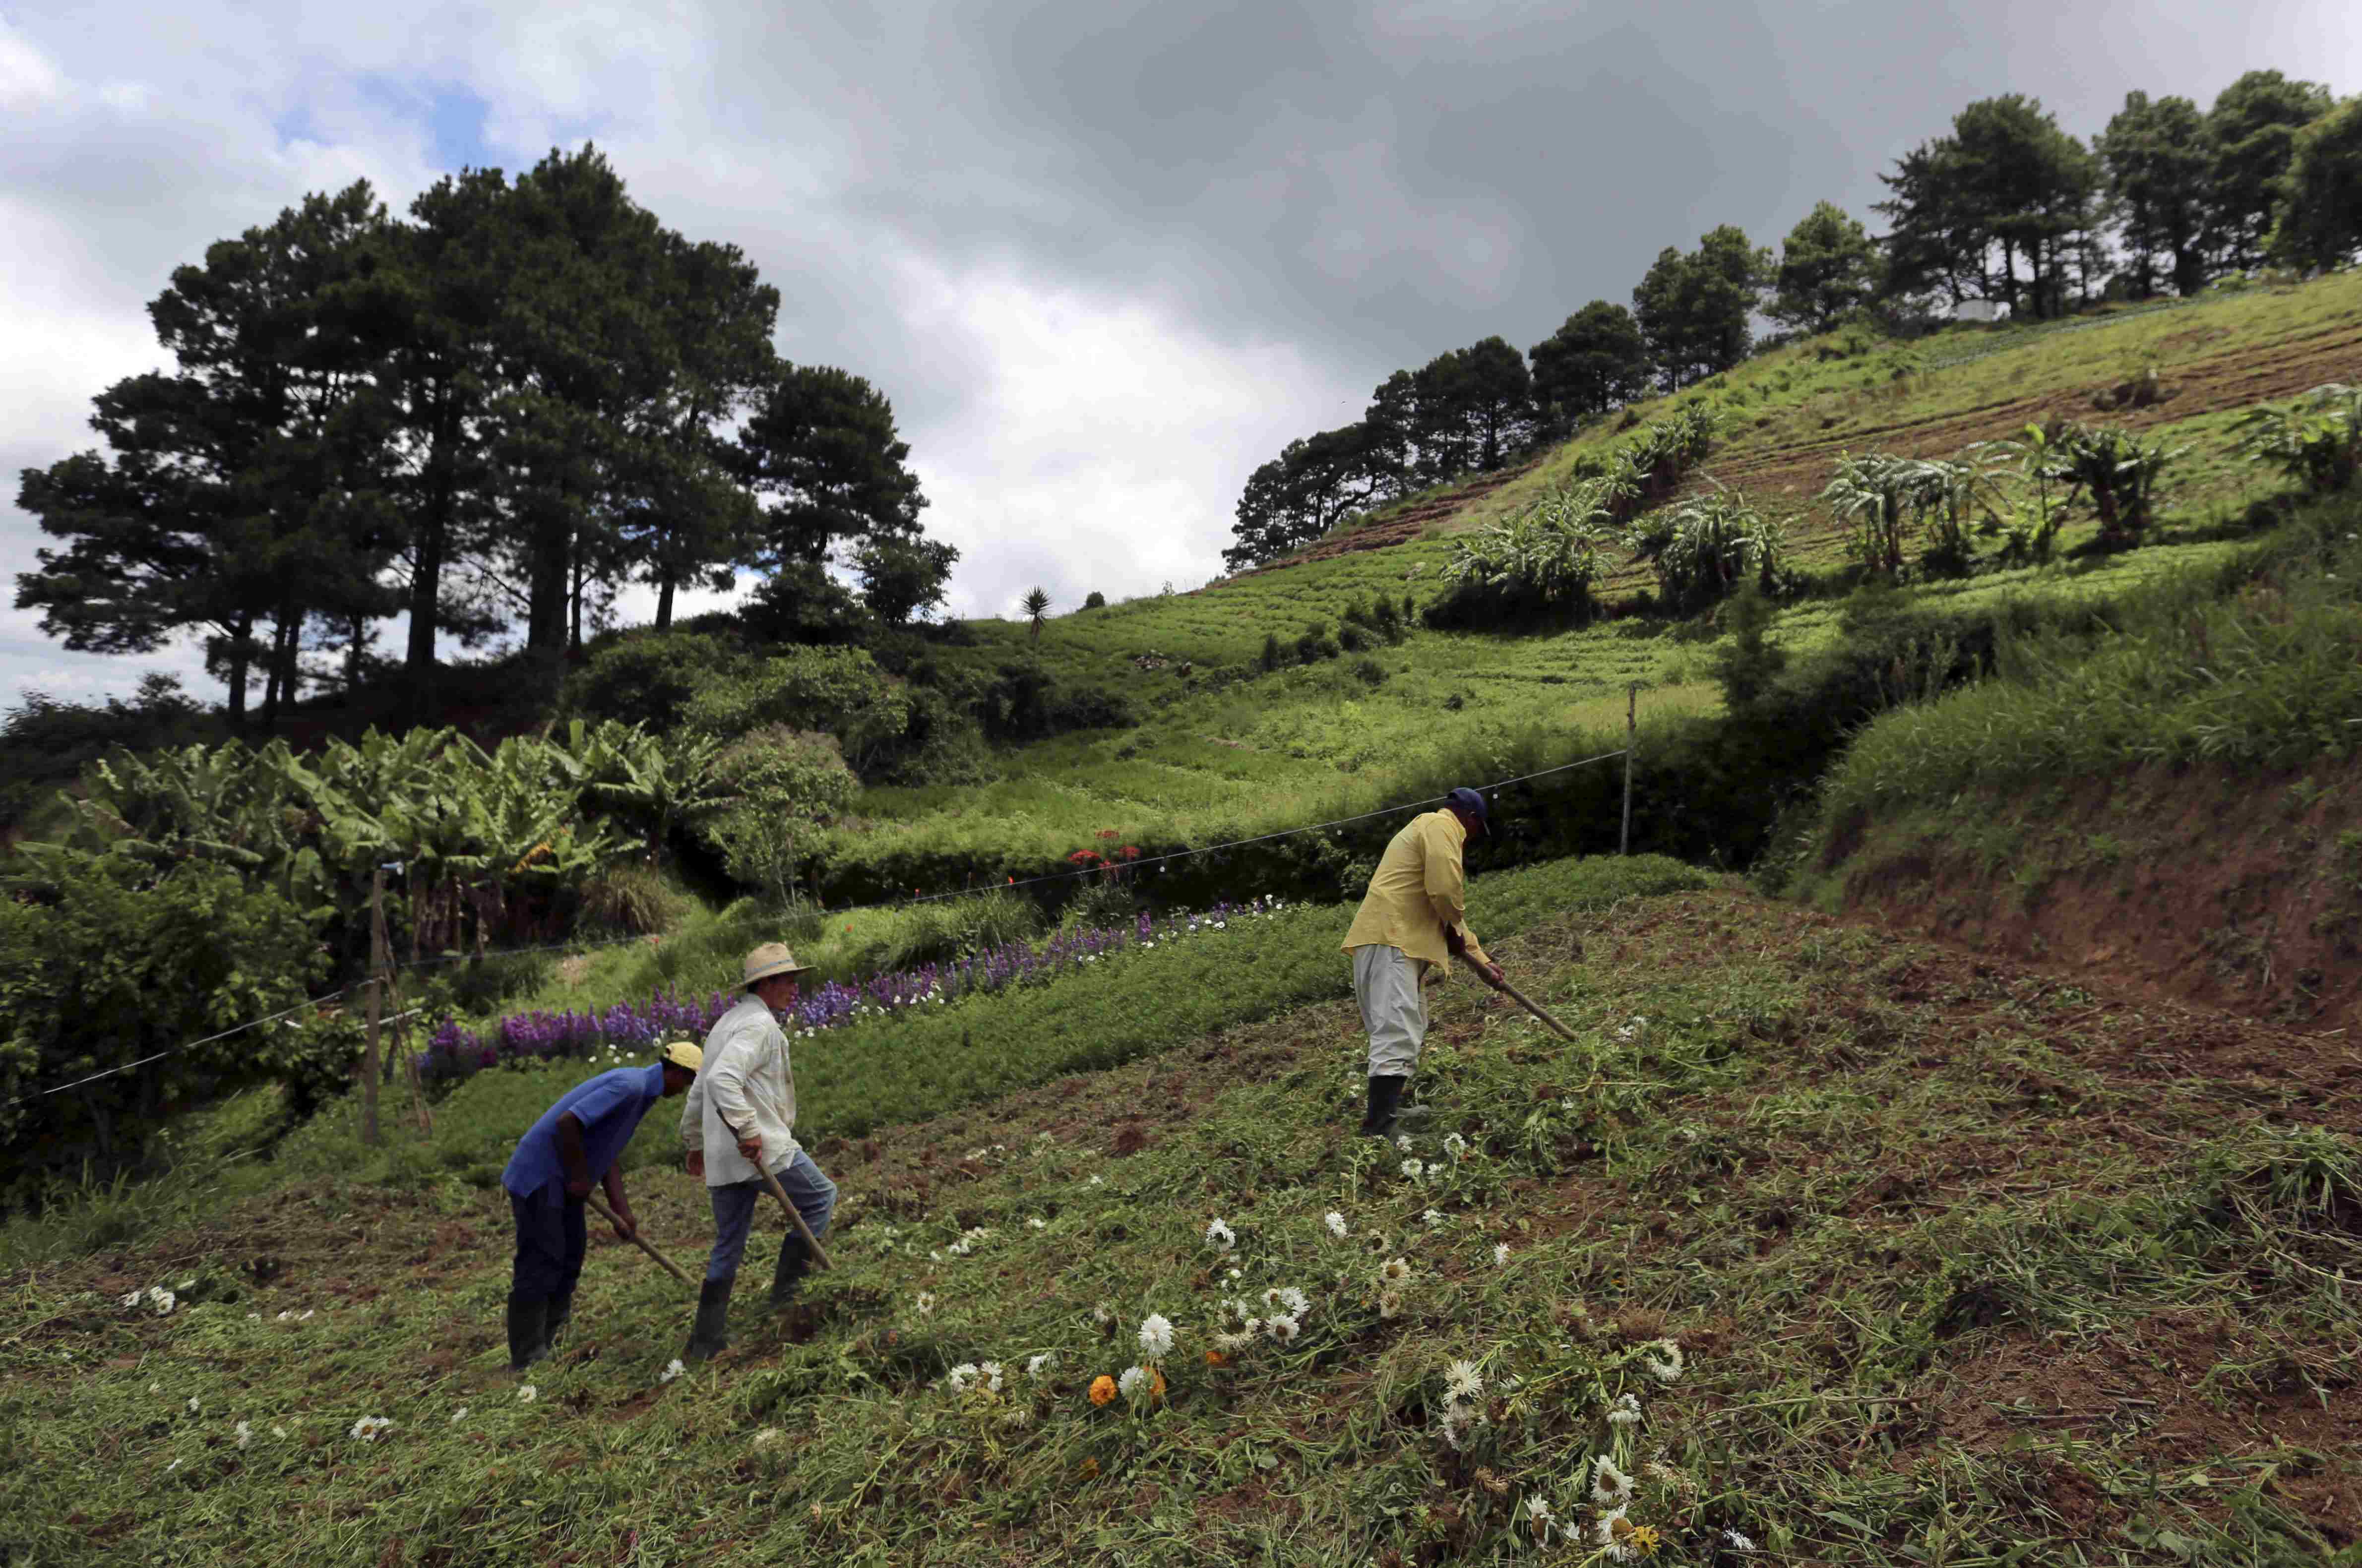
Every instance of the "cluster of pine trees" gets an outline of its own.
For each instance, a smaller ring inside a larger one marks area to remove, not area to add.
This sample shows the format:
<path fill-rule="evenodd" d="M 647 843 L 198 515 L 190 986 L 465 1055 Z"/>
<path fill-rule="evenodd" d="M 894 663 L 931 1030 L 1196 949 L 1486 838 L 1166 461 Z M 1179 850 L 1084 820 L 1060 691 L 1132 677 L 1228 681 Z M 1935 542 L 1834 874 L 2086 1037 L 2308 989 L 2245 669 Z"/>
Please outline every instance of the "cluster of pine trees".
<path fill-rule="evenodd" d="M 734 246 L 689 240 L 635 203 L 602 155 L 556 152 L 514 181 L 491 169 L 447 177 L 394 216 L 365 183 L 305 201 L 177 270 L 149 312 L 173 368 L 123 380 L 96 396 L 92 422 L 105 446 L 22 474 L 19 502 L 55 541 L 17 580 L 17 602 L 72 649 L 141 652 L 196 631 L 238 723 L 258 681 L 265 726 L 308 679 L 353 684 L 387 661 L 371 650 L 382 623 L 407 614 L 403 672 L 417 712 L 431 708 L 438 643 L 479 647 L 522 627 L 528 665 L 549 677 L 624 583 L 652 585 L 662 628 L 682 587 L 726 585 L 742 567 L 767 573 L 773 601 L 844 594 L 824 572 L 832 561 L 854 569 L 868 612 L 891 625 L 940 602 L 955 551 L 921 531 L 922 495 L 886 398 L 856 374 L 781 361 L 771 348 L 779 295 Z"/>
<path fill-rule="evenodd" d="M 1352 513 L 1470 471 L 1494 469 L 1538 440 L 1560 438 L 1577 423 L 1657 391 L 1673 391 L 1738 364 L 1753 350 L 1759 316 L 1794 332 L 1818 332 L 1873 304 L 1918 319 L 1972 300 L 1992 300 L 2026 316 L 2051 317 L 2101 298 L 2144 298 L 2167 286 L 2184 296 L 2268 259 L 2302 269 L 2339 266 L 2362 248 L 2362 97 L 2337 104 L 2327 87 L 2261 70 L 2239 77 L 2203 112 L 2188 99 L 2134 93 L 2091 146 L 2063 130 L 2038 102 L 2015 94 L 1972 103 L 1954 117 L 1950 131 L 1915 149 L 1882 177 L 1890 197 L 1873 207 L 1891 227 L 1882 237 L 1827 201 L 1787 235 L 1778 259 L 1730 225 L 1711 230 L 1694 250 L 1662 249 L 1625 305 L 1594 300 L 1522 357 L 1498 336 L 1389 377 L 1357 423 L 1293 442 L 1252 474 L 1239 502 L 1227 567 L 1235 570 L 1280 558 L 1319 538 Z"/>

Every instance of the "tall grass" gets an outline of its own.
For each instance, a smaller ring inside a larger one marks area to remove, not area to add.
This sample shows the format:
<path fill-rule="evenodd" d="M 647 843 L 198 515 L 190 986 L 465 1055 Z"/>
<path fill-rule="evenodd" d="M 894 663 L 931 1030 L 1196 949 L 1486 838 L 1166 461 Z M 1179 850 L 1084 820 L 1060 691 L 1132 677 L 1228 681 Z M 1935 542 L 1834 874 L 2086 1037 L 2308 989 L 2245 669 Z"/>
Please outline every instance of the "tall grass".
<path fill-rule="evenodd" d="M 2039 779 L 2104 773 L 2147 762 L 2213 762 L 2248 767 L 2282 767 L 2349 750 L 2362 734 L 2362 502 L 2342 497 L 2311 505 L 2255 553 L 2229 568 L 2169 574 L 2132 591 L 2103 613 L 2106 630 L 2097 637 L 2048 618 L 2002 630 L 1990 679 L 1933 702 L 1887 712 L 1867 727 L 1830 774 L 1824 791 L 1825 823 L 1905 803 L 1937 803 L 1971 788 L 2003 790 Z"/>

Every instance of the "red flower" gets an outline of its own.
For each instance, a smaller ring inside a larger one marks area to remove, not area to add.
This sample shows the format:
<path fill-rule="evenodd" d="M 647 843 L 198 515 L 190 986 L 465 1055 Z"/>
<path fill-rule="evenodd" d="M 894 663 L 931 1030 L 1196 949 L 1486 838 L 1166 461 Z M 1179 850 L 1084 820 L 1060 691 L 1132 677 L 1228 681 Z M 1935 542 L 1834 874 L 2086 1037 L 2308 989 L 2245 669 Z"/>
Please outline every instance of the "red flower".
<path fill-rule="evenodd" d="M 1119 830 L 1108 829 L 1106 830 L 1098 830 L 1096 836 L 1101 839 L 1111 839 L 1119 836 Z"/>
<path fill-rule="evenodd" d="M 1072 853 L 1066 857 L 1070 863 L 1079 866 L 1089 866 L 1098 864 L 1101 857 L 1094 851 L 1085 848 Z"/>
<path fill-rule="evenodd" d="M 1122 858 L 1128 861 L 1137 859 L 1142 853 L 1137 846 L 1128 845 L 1121 847 L 1120 854 Z"/>

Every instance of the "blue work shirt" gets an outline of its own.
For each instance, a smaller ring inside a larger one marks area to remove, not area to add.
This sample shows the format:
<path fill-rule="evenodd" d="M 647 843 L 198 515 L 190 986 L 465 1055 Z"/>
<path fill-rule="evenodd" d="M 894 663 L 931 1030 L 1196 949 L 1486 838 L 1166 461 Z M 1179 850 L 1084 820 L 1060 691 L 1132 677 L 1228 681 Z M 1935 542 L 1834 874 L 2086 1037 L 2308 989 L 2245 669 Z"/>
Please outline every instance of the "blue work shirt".
<path fill-rule="evenodd" d="M 570 1113 L 580 1125 L 589 1177 L 595 1184 L 600 1181 L 631 1139 L 645 1113 L 662 1097 L 664 1066 L 659 1064 L 651 1066 L 613 1069 L 582 1082 L 561 1097 L 521 1139 L 502 1176 L 504 1188 L 522 1199 L 553 1205 L 563 1198 L 567 1173 L 559 1150 L 557 1125 L 561 1118 Z"/>

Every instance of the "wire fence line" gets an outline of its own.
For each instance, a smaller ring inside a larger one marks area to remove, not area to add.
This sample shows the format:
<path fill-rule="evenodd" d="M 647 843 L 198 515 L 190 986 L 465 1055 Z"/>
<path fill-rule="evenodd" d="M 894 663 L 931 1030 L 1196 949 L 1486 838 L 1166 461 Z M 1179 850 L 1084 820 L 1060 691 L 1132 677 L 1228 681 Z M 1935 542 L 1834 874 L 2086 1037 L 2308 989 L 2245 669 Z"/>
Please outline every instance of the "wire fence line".
<path fill-rule="evenodd" d="M 145 1066 L 327 1004 L 346 996 L 355 988 L 348 987 L 281 1010 L 61 1084 L 26 1093 L 0 1107 L 8 1110 Z M 1439 796 L 1257 835 L 1170 852 L 1125 864 L 1130 870 L 1328 830 L 1441 803 L 1449 796 Z M 1100 868 L 1081 868 L 944 893 L 911 895 L 843 907 L 827 911 L 833 915 L 902 908 L 1102 875 Z M 415 970 L 452 963 L 474 962 L 553 952 L 580 953 L 648 942 L 645 934 L 594 942 L 569 942 L 422 957 L 398 967 Z M 1629 748 L 1619 749 L 1488 783 L 1483 789 L 1493 790 L 1628 756 Z M 415 1006 L 381 1021 L 392 1023 L 424 1010 Z"/>

